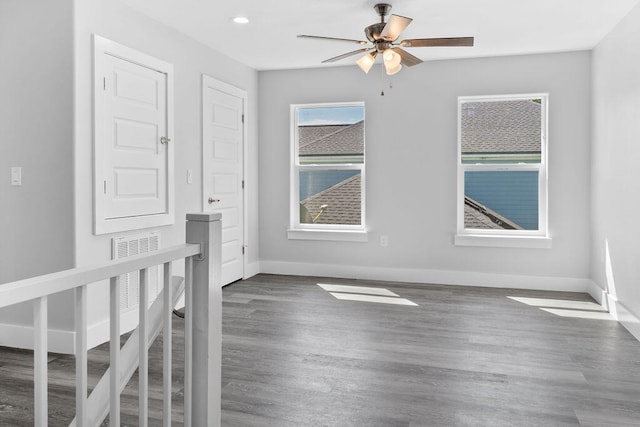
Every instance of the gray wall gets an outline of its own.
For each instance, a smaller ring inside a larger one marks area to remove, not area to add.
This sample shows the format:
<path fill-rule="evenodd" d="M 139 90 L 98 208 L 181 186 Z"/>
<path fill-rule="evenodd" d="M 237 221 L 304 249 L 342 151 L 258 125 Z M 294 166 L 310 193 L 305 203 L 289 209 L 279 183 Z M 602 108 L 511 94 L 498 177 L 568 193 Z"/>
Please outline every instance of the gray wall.
<path fill-rule="evenodd" d="M 71 268 L 74 262 L 73 118 L 72 86 L 73 82 L 73 0 L 50 1 L 46 0 L 1 0 L 0 5 L 0 180 L 0 284 Z M 0 313 L 0 323 L 31 323 L 31 304 L 3 309 Z M 65 317 L 65 310 L 58 303 L 64 296 L 52 297 L 49 310 L 52 317 Z M 22 186 L 14 187 L 10 185 L 10 169 L 13 165 L 22 167 Z M 56 320 L 50 323 L 55 328 L 60 323 Z"/>
<path fill-rule="evenodd" d="M 637 226 L 640 207 L 640 87 L 640 7 L 636 7 L 595 49 L 593 55 L 593 131 L 592 154 L 592 212 L 593 224 L 592 277 L 595 282 L 621 303 L 623 311 L 628 311 L 635 326 L 636 336 L 640 338 L 640 236 Z"/>
<path fill-rule="evenodd" d="M 356 67 L 260 72 L 260 183 L 270 191 L 260 194 L 260 254 L 263 271 L 365 275 L 371 269 L 382 274 L 387 268 L 401 278 L 481 284 L 481 277 L 496 279 L 495 275 L 513 275 L 522 278 L 531 276 L 561 278 L 553 284 L 582 282 L 582 290 L 589 277 L 590 85 L 590 52 L 427 62 L 402 72 L 393 78 L 382 77 L 378 65 L 366 76 Z M 553 249 L 514 249 L 458 247 L 453 244 L 456 222 L 457 97 L 461 95 L 491 95 L 549 92 L 549 227 L 553 242 Z M 287 240 L 289 192 L 289 104 L 335 101 L 366 101 L 367 224 L 370 231 L 369 243 L 328 242 Z M 389 247 L 379 246 L 379 235 L 389 235 Z"/>
<path fill-rule="evenodd" d="M 11 281 L 73 267 L 73 101 L 71 96 L 73 83 L 72 30 L 72 0 L 44 1 L 1 0 L 0 5 L 0 127 L 1 132 L 0 153 L 0 283 Z M 23 186 L 15 187 L 10 186 L 10 170 L 11 166 L 22 166 Z"/>

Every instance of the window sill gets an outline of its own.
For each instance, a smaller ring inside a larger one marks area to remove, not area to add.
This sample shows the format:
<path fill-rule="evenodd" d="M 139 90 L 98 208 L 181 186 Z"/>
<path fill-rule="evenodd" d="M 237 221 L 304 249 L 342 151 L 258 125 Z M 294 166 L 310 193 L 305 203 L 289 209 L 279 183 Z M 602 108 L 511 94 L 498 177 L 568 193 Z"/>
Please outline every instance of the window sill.
<path fill-rule="evenodd" d="M 356 231 L 350 230 L 346 231 L 324 230 L 319 230 L 289 229 L 287 232 L 287 236 L 289 240 L 308 240 L 331 241 L 363 242 L 368 242 L 368 233 L 365 231 Z"/>
<path fill-rule="evenodd" d="M 552 246 L 552 238 L 545 236 L 517 236 L 468 234 L 457 234 L 454 238 L 454 244 L 457 246 L 494 247 L 511 248 L 521 248 L 550 249 Z"/>

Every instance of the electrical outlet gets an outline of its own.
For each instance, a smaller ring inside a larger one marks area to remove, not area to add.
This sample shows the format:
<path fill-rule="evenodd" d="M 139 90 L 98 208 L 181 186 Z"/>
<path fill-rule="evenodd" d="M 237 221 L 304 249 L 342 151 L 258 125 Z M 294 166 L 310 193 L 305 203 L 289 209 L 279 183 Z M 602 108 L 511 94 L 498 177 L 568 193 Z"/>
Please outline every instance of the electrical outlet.
<path fill-rule="evenodd" d="M 380 238 L 380 246 L 385 247 L 387 247 L 389 244 L 389 237 L 386 235 L 381 235 Z"/>
<path fill-rule="evenodd" d="M 19 167 L 11 167 L 11 185 L 14 186 L 21 186 L 22 184 L 21 169 L 23 168 Z"/>

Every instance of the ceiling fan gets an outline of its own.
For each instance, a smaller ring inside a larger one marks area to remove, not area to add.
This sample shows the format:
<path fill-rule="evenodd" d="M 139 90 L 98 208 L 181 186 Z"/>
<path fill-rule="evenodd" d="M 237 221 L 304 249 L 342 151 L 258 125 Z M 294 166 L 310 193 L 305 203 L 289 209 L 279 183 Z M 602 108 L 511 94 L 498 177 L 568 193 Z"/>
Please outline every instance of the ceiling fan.
<path fill-rule="evenodd" d="M 474 37 L 431 38 L 407 39 L 397 42 L 396 41 L 400 35 L 413 20 L 410 18 L 392 14 L 385 24 L 385 17 L 389 12 L 392 6 L 385 3 L 375 4 L 374 8 L 380 17 L 380 22 L 367 26 L 364 31 L 368 41 L 351 39 L 308 35 L 297 35 L 301 38 L 331 40 L 356 43 L 365 47 L 321 61 L 324 63 L 331 63 L 364 52 L 368 52 L 357 61 L 358 66 L 367 74 L 371 68 L 378 53 L 382 56 L 387 75 L 397 74 L 404 64 L 409 67 L 419 64 L 423 61 L 401 48 L 418 47 L 435 47 L 474 46 Z"/>

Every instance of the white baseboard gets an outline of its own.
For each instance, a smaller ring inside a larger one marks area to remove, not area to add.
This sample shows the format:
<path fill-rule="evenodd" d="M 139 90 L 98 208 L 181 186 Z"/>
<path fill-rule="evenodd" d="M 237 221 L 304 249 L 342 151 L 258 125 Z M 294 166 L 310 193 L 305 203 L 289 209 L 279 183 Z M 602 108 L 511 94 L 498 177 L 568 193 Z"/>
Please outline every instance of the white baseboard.
<path fill-rule="evenodd" d="M 247 263 L 246 266 L 243 279 L 245 280 L 250 278 L 260 273 L 261 271 L 261 264 L 258 260 L 258 262 Z"/>
<path fill-rule="evenodd" d="M 33 350 L 33 340 L 34 332 L 32 326 L 28 326 L 9 324 L 0 324 L 0 346 Z M 73 331 L 48 329 L 48 351 L 55 353 L 74 354 L 75 333 Z"/>
<path fill-rule="evenodd" d="M 87 333 L 87 344 L 89 349 L 93 348 L 110 340 L 110 319 L 104 319 L 104 320 L 89 326 Z M 120 333 L 124 334 L 133 330 L 138 326 L 139 320 L 139 314 L 137 308 L 133 308 L 121 313 L 120 322 Z"/>
<path fill-rule="evenodd" d="M 589 280 L 587 292 L 592 298 L 606 310 L 609 310 L 606 291 L 599 286 L 593 281 Z"/>
<path fill-rule="evenodd" d="M 588 293 L 621 324 L 640 342 L 640 316 L 634 313 L 630 310 L 614 296 L 607 291 L 598 286 L 595 282 L 591 281 Z"/>
<path fill-rule="evenodd" d="M 21 325 L 7 324 L 0 323 L 0 346 L 27 349 L 32 350 L 34 333 L 33 327 L 28 325 Z M 48 333 L 48 351 L 54 353 L 71 354 L 75 353 L 75 330 L 56 330 L 49 328 Z M 87 345 L 89 349 L 93 348 L 110 340 L 110 332 L 109 319 L 105 319 L 88 326 L 87 335 Z M 139 319 L 137 308 L 133 308 L 121 313 L 120 326 L 121 334 L 129 332 L 137 327 Z M 180 291 L 179 295 L 174 294 L 174 302 L 178 303 L 183 294 L 184 286 L 180 287 L 184 278 L 174 275 L 173 280 L 174 292 Z"/>
<path fill-rule="evenodd" d="M 578 292 L 590 292 L 592 282 L 588 279 L 559 277 L 516 275 L 445 270 L 384 268 L 322 264 L 261 261 L 261 273 L 309 276 L 321 276 L 343 278 L 434 284 L 486 287 Z"/>
<path fill-rule="evenodd" d="M 416 283 L 523 289 L 554 291 L 579 292 L 587 293 L 614 316 L 636 339 L 640 340 L 640 316 L 633 313 L 624 305 L 590 279 L 558 277 L 515 275 L 444 270 L 383 268 L 379 267 L 366 267 L 320 264 L 261 261 L 261 273 L 291 275 L 331 277 L 370 280 L 393 281 Z"/>
<path fill-rule="evenodd" d="M 34 332 L 32 326 L 28 326 L 9 324 L 0 324 L 0 346 L 18 348 L 32 350 Z M 48 351 L 54 353 L 71 354 L 75 354 L 75 331 L 71 330 L 58 330 L 48 329 Z M 88 347 L 90 349 L 110 340 L 109 319 L 89 326 L 87 333 Z M 124 333 L 134 330 L 138 323 L 138 313 L 136 309 L 122 314 L 121 321 L 121 331 Z"/>
<path fill-rule="evenodd" d="M 607 292 L 606 297 L 609 311 L 613 317 L 629 331 L 636 339 L 640 341 L 640 316 L 634 313 L 629 309 L 615 297 Z"/>

